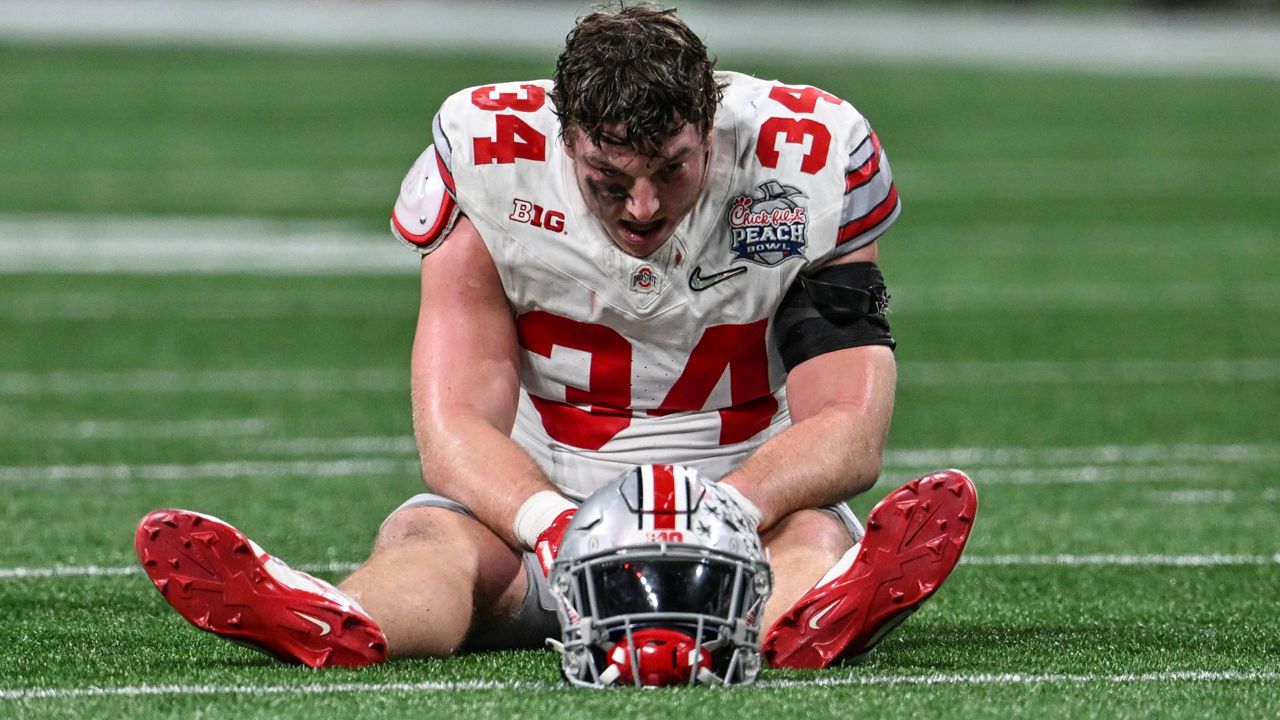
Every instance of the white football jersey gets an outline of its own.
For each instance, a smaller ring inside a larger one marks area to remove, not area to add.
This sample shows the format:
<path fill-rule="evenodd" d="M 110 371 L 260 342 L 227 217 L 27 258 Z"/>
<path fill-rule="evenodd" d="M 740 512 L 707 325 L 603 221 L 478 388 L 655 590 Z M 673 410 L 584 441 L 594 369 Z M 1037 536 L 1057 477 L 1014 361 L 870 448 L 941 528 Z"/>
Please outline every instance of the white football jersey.
<path fill-rule="evenodd" d="M 873 241 L 897 218 L 900 205 L 885 155 L 865 119 L 848 103 L 815 88 L 787 85 L 734 73 L 717 73 L 727 87 L 716 117 L 707 179 L 702 196 L 671 238 L 651 256 L 637 259 L 618 250 L 578 190 L 550 102 L 549 80 L 470 88 L 447 98 L 434 122 L 434 141 L 407 176 L 391 222 L 398 237 L 425 253 L 440 243 L 459 211 L 470 218 L 485 241 L 515 313 L 521 350 L 521 400 L 513 437 L 568 495 L 581 498 L 635 464 L 686 464 L 715 479 L 740 464 L 752 450 L 788 426 L 784 370 L 769 326 L 781 301 L 799 274 Z"/>

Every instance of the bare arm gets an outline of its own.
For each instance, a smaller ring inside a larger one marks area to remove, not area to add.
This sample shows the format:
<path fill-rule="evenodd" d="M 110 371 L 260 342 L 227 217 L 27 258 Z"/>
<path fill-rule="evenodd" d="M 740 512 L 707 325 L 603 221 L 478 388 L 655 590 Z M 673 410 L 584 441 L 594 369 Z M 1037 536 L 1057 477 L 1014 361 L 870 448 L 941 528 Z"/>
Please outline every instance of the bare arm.
<path fill-rule="evenodd" d="M 845 500 L 870 488 L 878 477 L 892 411 L 896 380 L 896 364 L 890 347 L 875 345 L 844 349 L 814 357 L 793 368 L 787 379 L 788 400 L 793 426 L 763 444 L 744 464 L 723 478 L 756 504 L 763 511 L 762 531 L 792 511 Z M 831 263 L 874 262 L 878 254 L 875 242 Z"/>
<path fill-rule="evenodd" d="M 432 490 L 466 505 L 483 523 L 513 547 L 520 547 L 511 527 L 517 509 L 535 491 L 556 490 L 530 457 L 510 439 L 519 396 L 517 333 L 514 319 L 490 254 L 473 224 L 463 216 L 439 248 L 422 259 L 421 305 L 412 355 L 412 402 L 414 426 L 425 481 Z"/>

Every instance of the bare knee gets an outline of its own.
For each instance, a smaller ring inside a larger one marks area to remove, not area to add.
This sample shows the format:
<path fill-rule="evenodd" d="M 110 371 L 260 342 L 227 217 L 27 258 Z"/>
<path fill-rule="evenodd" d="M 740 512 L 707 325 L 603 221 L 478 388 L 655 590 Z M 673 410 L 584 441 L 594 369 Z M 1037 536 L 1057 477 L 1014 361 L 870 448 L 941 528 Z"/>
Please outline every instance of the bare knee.
<path fill-rule="evenodd" d="M 391 515 L 381 527 L 374 542 L 373 553 L 397 549 L 407 545 L 434 544 L 445 544 L 464 540 L 473 533 L 467 526 L 479 523 L 475 519 L 452 510 L 436 507 L 419 507 L 400 510 Z"/>
<path fill-rule="evenodd" d="M 474 518 L 441 507 L 407 508 L 392 515 L 379 530 L 371 557 L 339 586 L 358 600 L 385 632 L 392 657 L 442 657 L 457 652 L 474 621 L 523 597 L 525 585 L 520 555 Z"/>
<path fill-rule="evenodd" d="M 829 512 L 817 509 L 805 509 L 787 515 L 764 533 L 762 540 L 775 556 L 778 550 L 786 550 L 792 547 L 803 548 L 809 553 L 840 556 L 854 543 L 844 525 Z"/>

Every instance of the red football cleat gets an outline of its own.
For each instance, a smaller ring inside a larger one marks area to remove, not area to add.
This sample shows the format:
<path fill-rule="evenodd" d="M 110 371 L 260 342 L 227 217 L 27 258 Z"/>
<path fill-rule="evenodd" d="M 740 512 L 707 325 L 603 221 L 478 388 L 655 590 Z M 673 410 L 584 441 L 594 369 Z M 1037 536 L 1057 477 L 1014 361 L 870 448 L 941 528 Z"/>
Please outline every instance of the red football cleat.
<path fill-rule="evenodd" d="M 326 582 L 294 570 L 268 554 L 233 527 L 215 517 L 182 510 L 157 510 L 147 515 L 140 523 L 135 538 L 135 549 L 146 573 L 168 603 L 195 627 L 261 651 L 283 661 L 301 663 L 311 667 L 358 667 L 386 660 L 386 639 L 377 625 L 354 601 Z"/>
<path fill-rule="evenodd" d="M 944 470 L 916 479 L 891 493 L 869 513 L 865 536 L 824 577 L 771 627 L 761 647 L 767 661 L 775 668 L 821 668 L 841 660 L 855 660 L 866 654 L 935 592 L 956 565 L 969 536 L 977 505 L 976 489 L 968 476 L 957 470 Z"/>

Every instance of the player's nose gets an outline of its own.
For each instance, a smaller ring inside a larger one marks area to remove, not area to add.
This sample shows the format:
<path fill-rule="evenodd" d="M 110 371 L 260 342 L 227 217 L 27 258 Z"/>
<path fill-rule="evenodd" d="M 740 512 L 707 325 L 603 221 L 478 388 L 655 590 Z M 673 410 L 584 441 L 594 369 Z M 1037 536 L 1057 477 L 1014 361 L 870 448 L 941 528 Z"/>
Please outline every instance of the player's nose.
<path fill-rule="evenodd" d="M 641 178 L 634 183 L 630 190 L 626 205 L 626 210 L 636 222 L 644 223 L 655 218 L 660 208 L 660 204 L 656 187 L 649 179 Z"/>

